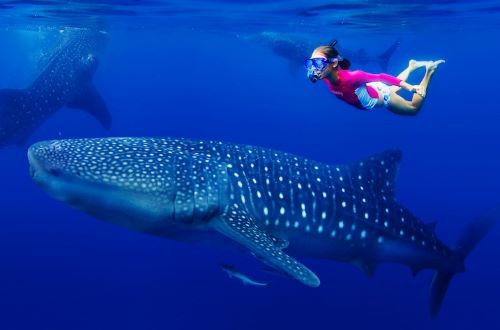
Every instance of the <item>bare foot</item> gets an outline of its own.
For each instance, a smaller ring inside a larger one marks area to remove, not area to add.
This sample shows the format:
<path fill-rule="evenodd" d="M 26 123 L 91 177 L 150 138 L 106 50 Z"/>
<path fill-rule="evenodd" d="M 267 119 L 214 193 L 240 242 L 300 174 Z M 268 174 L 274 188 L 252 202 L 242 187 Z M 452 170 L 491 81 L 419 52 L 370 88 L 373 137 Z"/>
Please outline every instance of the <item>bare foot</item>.
<path fill-rule="evenodd" d="M 427 66 L 429 64 L 433 62 L 431 61 L 417 61 L 413 59 L 412 58 L 409 62 L 408 66 L 412 71 L 417 69 L 421 67 Z"/>
<path fill-rule="evenodd" d="M 426 70 L 431 74 L 433 74 L 436 69 L 437 69 L 439 65 L 445 63 L 445 60 L 438 60 L 436 61 L 431 61 L 427 64 L 424 66 L 426 66 Z"/>

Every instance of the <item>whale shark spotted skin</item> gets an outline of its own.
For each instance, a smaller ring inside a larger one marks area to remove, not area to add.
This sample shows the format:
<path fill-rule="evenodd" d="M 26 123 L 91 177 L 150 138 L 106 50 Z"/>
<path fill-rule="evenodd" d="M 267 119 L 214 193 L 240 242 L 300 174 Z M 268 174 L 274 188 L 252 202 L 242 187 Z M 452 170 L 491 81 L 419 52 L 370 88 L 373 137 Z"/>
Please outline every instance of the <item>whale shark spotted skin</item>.
<path fill-rule="evenodd" d="M 248 250 L 259 259 L 272 268 L 310 287 L 320 286 L 319 278 L 294 257 L 309 257 L 329 259 L 350 263 L 371 274 L 379 262 L 396 262 L 407 264 L 414 272 L 428 267 L 436 270 L 431 299 L 431 314 L 436 316 L 452 275 L 464 271 L 464 258 L 490 229 L 490 222 L 476 222 L 469 227 L 455 250 L 450 249 L 436 237 L 432 226 L 420 221 L 406 208 L 396 201 L 394 187 L 401 152 L 394 150 L 374 155 L 364 160 L 344 165 L 329 165 L 282 152 L 251 146 L 219 142 L 166 138 L 103 138 L 48 141 L 35 144 L 28 151 L 32 177 L 45 190 L 54 197 L 101 219 L 142 232 L 182 241 L 200 241 L 221 239 L 222 244 L 233 243 Z"/>
<path fill-rule="evenodd" d="M 111 128 L 111 117 L 105 104 L 92 82 L 92 77 L 98 66 L 98 53 L 104 46 L 106 38 L 104 32 L 91 29 L 68 29 L 64 34 L 64 40 L 54 52 L 47 64 L 35 81 L 27 89 L 0 89 L 0 148 L 10 145 L 24 145 L 35 129 L 56 112 L 64 106 L 81 109 L 95 117 L 106 130 Z"/>

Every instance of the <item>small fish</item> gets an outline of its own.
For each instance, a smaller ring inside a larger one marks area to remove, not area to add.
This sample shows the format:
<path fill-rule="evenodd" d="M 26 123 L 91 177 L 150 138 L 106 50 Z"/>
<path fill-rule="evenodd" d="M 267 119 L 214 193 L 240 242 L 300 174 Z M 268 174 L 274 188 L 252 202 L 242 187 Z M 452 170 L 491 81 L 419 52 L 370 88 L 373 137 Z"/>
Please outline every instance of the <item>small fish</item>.
<path fill-rule="evenodd" d="M 227 273 L 230 278 L 236 278 L 240 280 L 241 280 L 244 285 L 259 286 L 266 286 L 269 284 L 267 283 L 263 283 L 255 281 L 251 279 L 246 275 L 237 270 L 233 265 L 224 264 L 220 264 L 221 269 Z"/>

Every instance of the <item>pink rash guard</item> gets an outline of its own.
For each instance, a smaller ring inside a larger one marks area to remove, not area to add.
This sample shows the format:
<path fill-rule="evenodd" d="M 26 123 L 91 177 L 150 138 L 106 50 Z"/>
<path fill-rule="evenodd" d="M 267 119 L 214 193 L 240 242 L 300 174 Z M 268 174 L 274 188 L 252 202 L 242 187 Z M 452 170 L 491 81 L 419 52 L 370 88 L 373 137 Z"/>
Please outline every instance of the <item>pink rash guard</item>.
<path fill-rule="evenodd" d="M 339 79 L 336 83 L 332 83 L 327 79 L 323 79 L 332 93 L 334 94 L 340 99 L 360 109 L 366 110 L 360 102 L 355 92 L 357 88 L 364 84 L 371 82 L 381 82 L 386 84 L 400 86 L 401 80 L 393 76 L 386 74 L 373 74 L 364 72 L 360 70 L 353 71 L 345 70 L 338 70 L 338 75 Z M 366 86 L 368 94 L 373 98 L 379 98 L 378 92 L 372 86 Z"/>

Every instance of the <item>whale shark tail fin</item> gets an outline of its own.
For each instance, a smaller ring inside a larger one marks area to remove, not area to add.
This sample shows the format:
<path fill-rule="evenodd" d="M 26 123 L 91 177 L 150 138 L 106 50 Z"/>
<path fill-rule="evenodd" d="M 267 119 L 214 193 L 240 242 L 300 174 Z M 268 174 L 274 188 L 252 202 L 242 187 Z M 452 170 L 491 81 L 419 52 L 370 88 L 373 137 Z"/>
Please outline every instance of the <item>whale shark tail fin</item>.
<path fill-rule="evenodd" d="M 98 120 L 101 125 L 107 130 L 111 129 L 112 122 L 112 118 L 110 113 L 103 99 L 93 84 L 89 83 L 76 97 L 67 104 L 68 107 L 73 108 L 80 109 L 88 113 Z"/>
<path fill-rule="evenodd" d="M 462 236 L 458 240 L 457 245 L 454 251 L 455 256 L 462 265 L 469 254 L 486 235 L 490 232 L 499 216 L 498 211 L 496 215 L 492 215 L 477 219 L 468 225 L 463 232 Z M 457 273 L 442 271 L 437 271 L 434 276 L 431 285 L 430 306 L 430 315 L 433 319 L 437 318 L 439 311 L 452 278 Z"/>
<path fill-rule="evenodd" d="M 399 47 L 401 43 L 401 39 L 398 39 L 382 53 L 378 56 L 378 61 L 381 68 L 383 72 L 387 72 L 389 62 L 394 53 Z"/>

